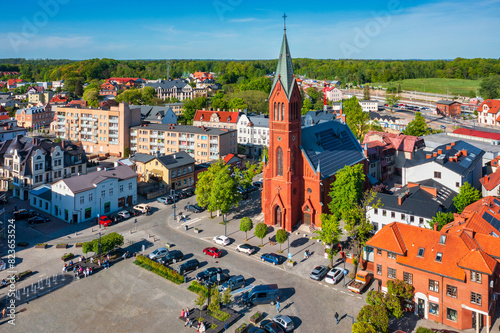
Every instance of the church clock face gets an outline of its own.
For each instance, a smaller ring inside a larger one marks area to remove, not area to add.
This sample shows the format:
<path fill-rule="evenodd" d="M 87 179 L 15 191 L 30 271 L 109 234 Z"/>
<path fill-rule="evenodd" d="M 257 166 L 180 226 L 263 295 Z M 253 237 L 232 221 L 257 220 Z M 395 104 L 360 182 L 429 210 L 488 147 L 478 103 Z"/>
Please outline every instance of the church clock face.
<path fill-rule="evenodd" d="M 292 141 L 295 141 L 296 140 L 296 136 L 292 136 Z"/>
<path fill-rule="evenodd" d="M 278 136 L 277 139 L 279 141 L 281 141 L 281 136 Z"/>

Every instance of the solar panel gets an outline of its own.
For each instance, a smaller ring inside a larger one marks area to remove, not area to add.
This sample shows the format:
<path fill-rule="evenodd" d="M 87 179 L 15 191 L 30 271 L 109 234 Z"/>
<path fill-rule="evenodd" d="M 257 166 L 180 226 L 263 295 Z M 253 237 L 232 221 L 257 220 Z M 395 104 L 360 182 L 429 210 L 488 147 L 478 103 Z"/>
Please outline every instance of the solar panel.
<path fill-rule="evenodd" d="M 496 229 L 499 231 L 500 231 L 500 221 L 493 216 L 486 212 L 485 212 L 482 217 L 485 221 L 486 221 Z"/>
<path fill-rule="evenodd" d="M 495 198 L 494 201 L 495 204 L 500 207 L 500 200 L 499 200 Z"/>

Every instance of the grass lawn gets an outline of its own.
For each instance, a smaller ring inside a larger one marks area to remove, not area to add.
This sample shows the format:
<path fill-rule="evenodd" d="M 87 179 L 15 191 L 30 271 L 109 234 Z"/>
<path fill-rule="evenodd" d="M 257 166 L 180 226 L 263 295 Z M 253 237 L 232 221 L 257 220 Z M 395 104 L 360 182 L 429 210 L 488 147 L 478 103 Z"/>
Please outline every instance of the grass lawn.
<path fill-rule="evenodd" d="M 476 89 L 479 89 L 480 80 L 453 79 L 435 78 L 424 78 L 420 79 L 410 79 L 397 81 L 393 81 L 389 83 L 373 83 L 372 86 L 378 86 L 380 85 L 385 88 L 389 86 L 393 86 L 397 88 L 400 83 L 402 90 L 424 92 L 424 84 L 425 86 L 425 92 L 441 94 L 446 94 L 448 89 L 449 93 L 455 96 L 461 95 L 462 96 L 468 96 L 470 90 L 476 91 Z"/>

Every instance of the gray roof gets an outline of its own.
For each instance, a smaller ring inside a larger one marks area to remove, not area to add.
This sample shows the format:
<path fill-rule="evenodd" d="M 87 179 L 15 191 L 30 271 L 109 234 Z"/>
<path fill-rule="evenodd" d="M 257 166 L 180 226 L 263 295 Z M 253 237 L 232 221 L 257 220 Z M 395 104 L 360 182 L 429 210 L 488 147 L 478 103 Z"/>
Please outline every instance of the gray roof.
<path fill-rule="evenodd" d="M 305 157 L 313 170 L 320 170 L 321 174 L 321 178 L 329 178 L 347 165 L 352 166 L 366 159 L 363 149 L 347 125 L 335 120 L 308 127 L 302 128 L 301 148 Z"/>
<path fill-rule="evenodd" d="M 127 166 L 122 165 L 116 167 L 108 168 L 83 175 L 71 177 L 71 178 L 60 180 L 65 183 L 73 193 L 76 193 L 92 189 L 99 183 L 108 179 L 115 178 L 119 180 L 124 180 L 132 178 L 137 177 L 137 175 L 131 168 Z"/>
<path fill-rule="evenodd" d="M 189 84 L 184 80 L 180 79 L 175 79 L 177 80 L 163 80 L 159 82 L 145 84 L 145 86 L 150 86 L 156 89 L 158 88 L 167 89 L 177 88 L 180 89 L 184 88 L 184 87 Z"/>
<path fill-rule="evenodd" d="M 149 124 L 144 124 L 141 126 L 135 126 L 130 129 L 138 129 L 136 130 L 142 129 L 163 131 L 176 132 L 181 132 L 197 134 L 201 134 L 212 135 L 216 136 L 226 134 L 230 132 L 234 132 L 237 130 L 227 129 L 222 129 L 205 127 L 201 127 L 185 125 L 177 125 L 173 126 L 168 124 L 155 124 L 151 123 Z"/>
<path fill-rule="evenodd" d="M 317 110 L 315 111 L 309 111 L 304 115 L 301 118 L 302 122 L 302 126 L 305 126 L 305 122 L 307 118 L 310 118 L 313 125 L 318 123 L 330 121 L 336 119 L 336 114 L 329 112 L 321 110 Z"/>
<path fill-rule="evenodd" d="M 442 150 L 442 154 L 436 154 L 438 155 L 427 159 L 424 155 L 421 159 L 406 160 L 404 167 L 408 168 L 433 162 L 441 164 L 446 168 L 460 175 L 465 176 L 478 165 L 477 164 L 482 162 L 482 158 L 484 154 L 484 151 L 464 141 L 456 141 L 453 146 L 445 144 L 436 148 L 433 152 L 438 152 L 438 150 Z M 467 152 L 466 156 L 463 154 L 457 158 L 457 162 L 449 161 L 449 157 L 454 157 L 460 150 L 466 150 Z M 447 150 L 447 146 L 451 146 L 451 149 Z"/>
<path fill-rule="evenodd" d="M 438 104 L 451 105 L 455 103 L 460 103 L 456 101 L 444 100 L 439 100 L 441 101 L 437 101 L 436 104 Z"/>
<path fill-rule="evenodd" d="M 30 191 L 30 194 L 34 195 L 48 201 L 51 201 L 52 199 L 52 190 L 50 185 L 41 185 Z"/>
<path fill-rule="evenodd" d="M 387 115 L 383 115 L 377 112 L 375 112 L 369 111 L 369 114 L 370 120 L 379 119 L 386 121 L 391 121 L 395 122 L 399 119 L 396 117 Z"/>
<path fill-rule="evenodd" d="M 158 115 L 160 115 L 160 119 L 163 119 L 169 111 L 172 112 L 173 115 L 176 115 L 170 107 L 164 107 L 162 108 L 158 107 L 154 107 L 150 112 L 148 116 L 143 120 L 148 121 L 157 121 L 158 119 Z M 159 109 L 154 109 L 156 108 L 161 108 Z"/>
<path fill-rule="evenodd" d="M 293 90 L 293 86 L 295 82 L 292 60 L 288 44 L 286 32 L 283 37 L 276 73 L 271 91 L 270 93 L 272 93 L 279 80 L 289 101 Z"/>
<path fill-rule="evenodd" d="M 146 163 L 150 161 L 155 158 L 155 156 L 148 154 L 139 153 L 135 153 L 134 155 L 130 157 L 130 160 L 138 162 Z"/>
<path fill-rule="evenodd" d="M 190 155 L 183 151 L 172 154 L 159 157 L 157 157 L 158 160 L 164 167 L 168 169 L 172 169 L 196 163 L 195 159 L 190 156 Z"/>
<path fill-rule="evenodd" d="M 247 115 L 248 119 L 253 123 L 254 127 L 264 127 L 269 128 L 269 117 L 266 115 Z"/>

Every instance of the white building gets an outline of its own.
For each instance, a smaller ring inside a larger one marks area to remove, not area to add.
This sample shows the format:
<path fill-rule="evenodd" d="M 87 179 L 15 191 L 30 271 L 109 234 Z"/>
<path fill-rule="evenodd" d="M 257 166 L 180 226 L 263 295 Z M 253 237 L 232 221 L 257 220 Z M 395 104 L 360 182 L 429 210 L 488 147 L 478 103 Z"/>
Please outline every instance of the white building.
<path fill-rule="evenodd" d="M 360 100 L 359 103 L 362 108 L 364 112 L 374 112 L 378 111 L 378 101 L 364 100 Z"/>
<path fill-rule="evenodd" d="M 78 223 L 85 221 L 130 207 L 137 203 L 137 174 L 128 166 L 121 165 L 110 168 L 106 168 L 90 173 L 61 180 L 49 186 L 43 185 L 32 190 L 29 195 L 30 205 L 43 210 L 69 223 Z"/>
<path fill-rule="evenodd" d="M 329 86 L 331 87 L 326 87 L 324 88 L 324 92 L 328 101 L 335 102 L 342 100 L 342 91 L 338 88 L 334 86 Z"/>
<path fill-rule="evenodd" d="M 402 169 L 402 184 L 405 185 L 411 182 L 418 182 L 428 179 L 432 179 L 453 190 L 458 192 L 460 187 L 466 182 L 470 183 L 475 189 L 481 190 L 480 178 L 482 177 L 482 159 L 484 151 L 474 146 L 463 141 L 456 141 L 449 144 L 440 146 L 430 153 L 426 153 L 425 158 L 407 160 Z"/>
<path fill-rule="evenodd" d="M 238 140 L 238 144 L 245 146 L 246 151 L 245 153 L 252 156 L 259 157 L 262 155 L 264 147 L 269 147 L 269 118 L 265 115 L 254 115 L 242 114 L 239 118 L 237 124 Z"/>

